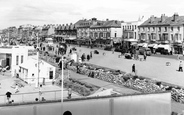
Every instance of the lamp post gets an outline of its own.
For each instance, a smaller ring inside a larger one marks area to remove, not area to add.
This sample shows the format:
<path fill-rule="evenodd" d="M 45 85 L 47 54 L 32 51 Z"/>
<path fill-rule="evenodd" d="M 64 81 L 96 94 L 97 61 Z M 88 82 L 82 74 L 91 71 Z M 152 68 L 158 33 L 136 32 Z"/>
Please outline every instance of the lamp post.
<path fill-rule="evenodd" d="M 63 71 L 64 68 L 63 67 L 64 65 L 63 60 L 64 62 L 63 58 L 64 54 L 65 54 L 67 49 L 67 45 L 64 43 L 59 43 L 58 52 L 60 55 L 61 53 L 61 65 L 62 63 L 61 70 L 61 113 L 62 115 L 63 107 L 63 88 L 64 78 L 63 80 L 64 73 L 64 69 Z"/>

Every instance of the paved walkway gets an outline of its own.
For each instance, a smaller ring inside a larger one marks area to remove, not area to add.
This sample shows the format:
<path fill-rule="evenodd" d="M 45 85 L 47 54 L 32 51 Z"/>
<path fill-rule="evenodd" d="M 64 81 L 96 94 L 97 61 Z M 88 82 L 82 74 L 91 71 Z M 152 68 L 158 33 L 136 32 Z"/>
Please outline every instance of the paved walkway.
<path fill-rule="evenodd" d="M 15 93 L 15 89 L 10 86 L 12 86 L 14 85 L 16 78 L 12 78 L 10 75 L 10 72 L 6 72 L 6 75 L 0 75 L 0 84 L 1 82 L 0 91 L 0 104 L 2 104 L 6 103 L 6 97 L 5 95 L 8 90 L 12 93 L 11 101 L 12 100 L 14 100 L 14 102 L 31 102 L 29 101 L 34 102 L 35 100 L 35 98 L 39 98 L 43 97 L 47 100 L 52 100 L 61 99 L 61 88 L 55 85 L 47 84 L 49 85 L 44 85 L 41 89 L 41 90 L 43 93 L 40 97 L 39 94 L 39 88 L 36 88 L 34 84 L 30 85 L 26 84 L 24 87 L 20 88 L 18 93 Z M 64 99 L 66 99 L 68 94 L 68 92 L 65 88 L 63 92 Z M 72 93 L 72 97 L 75 98 L 81 97 L 81 96 L 75 93 Z"/>
<path fill-rule="evenodd" d="M 141 61 L 125 59 L 124 56 L 120 58 L 118 58 L 118 55 L 121 53 L 115 52 L 113 55 L 112 52 L 102 50 L 98 50 L 99 52 L 99 54 L 93 54 L 93 58 L 88 62 L 85 63 L 89 63 L 106 67 L 110 68 L 124 71 L 128 73 L 131 73 L 132 65 L 135 64 L 136 66 L 137 73 L 138 75 L 150 78 L 169 83 L 177 85 L 184 87 L 184 72 L 179 72 L 177 71 L 179 67 L 179 60 L 175 59 L 165 58 L 156 57 L 148 56 L 146 61 Z M 90 51 L 94 51 L 96 49 L 90 49 L 82 47 L 77 47 L 77 50 L 80 56 L 84 53 L 88 55 Z M 171 64 L 170 66 L 166 66 L 166 62 L 170 62 Z M 103 56 L 103 52 L 107 53 L 105 54 L 107 55 Z M 140 57 L 142 57 L 141 55 Z"/>

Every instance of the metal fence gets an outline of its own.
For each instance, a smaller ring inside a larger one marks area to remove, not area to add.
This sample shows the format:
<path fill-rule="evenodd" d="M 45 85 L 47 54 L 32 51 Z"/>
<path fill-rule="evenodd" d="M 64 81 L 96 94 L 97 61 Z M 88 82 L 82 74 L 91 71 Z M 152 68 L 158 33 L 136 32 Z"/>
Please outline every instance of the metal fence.
<path fill-rule="evenodd" d="M 10 104 L 11 102 L 14 103 L 21 103 L 19 104 L 24 103 L 35 102 L 37 97 L 38 100 L 36 101 L 49 101 L 60 100 L 61 98 L 61 90 L 54 90 L 52 91 L 41 91 L 41 94 L 40 92 L 36 92 L 22 93 L 12 94 L 10 100 Z M 0 95 L 0 105 L 9 104 L 7 100 L 7 96 L 5 95 Z M 67 92 L 65 89 L 64 92 L 65 94 L 63 98 L 66 99 L 67 99 Z M 77 98 L 77 96 L 72 96 L 72 98 Z M 44 98 L 44 100 L 41 99 Z"/>

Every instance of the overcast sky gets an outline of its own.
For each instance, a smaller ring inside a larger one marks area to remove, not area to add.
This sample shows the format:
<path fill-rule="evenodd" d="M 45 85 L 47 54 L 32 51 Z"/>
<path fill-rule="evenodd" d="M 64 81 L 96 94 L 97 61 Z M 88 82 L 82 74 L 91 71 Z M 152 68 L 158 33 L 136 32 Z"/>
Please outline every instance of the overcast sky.
<path fill-rule="evenodd" d="M 137 20 L 139 16 L 144 16 L 145 19 L 149 18 L 151 15 L 160 16 L 164 14 L 168 16 L 172 16 L 176 11 L 180 15 L 184 15 L 184 0 L 0 0 L 0 29 L 6 28 L 10 26 L 14 26 L 18 27 L 19 25 L 30 24 L 36 25 L 51 24 L 59 24 L 74 23 L 83 18 L 89 19 L 95 17 L 100 20 L 113 19 L 128 21 L 133 21 Z"/>

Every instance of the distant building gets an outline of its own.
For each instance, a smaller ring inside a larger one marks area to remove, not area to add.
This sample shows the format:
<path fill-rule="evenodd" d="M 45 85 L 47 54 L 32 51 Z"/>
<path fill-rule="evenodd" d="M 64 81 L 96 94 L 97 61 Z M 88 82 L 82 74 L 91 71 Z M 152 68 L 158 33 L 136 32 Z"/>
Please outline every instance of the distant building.
<path fill-rule="evenodd" d="M 114 41 L 114 42 L 118 42 L 121 41 L 122 35 L 121 25 L 121 21 L 113 20 L 108 20 L 108 19 L 105 21 L 98 20 L 95 18 L 93 18 L 88 20 L 86 19 L 80 20 L 78 21 L 79 25 L 77 28 L 77 36 L 78 38 L 95 39 L 110 39 Z"/>
<path fill-rule="evenodd" d="M 88 20 L 86 19 L 80 20 L 78 21 L 79 25 L 77 28 L 77 37 L 80 38 L 89 38 L 90 36 L 90 26 L 93 25 L 97 24 L 98 21 L 100 21 L 96 19 L 98 18 L 93 18 Z"/>
<path fill-rule="evenodd" d="M 77 34 L 77 32 L 76 25 L 71 23 L 69 24 L 63 25 L 65 24 L 57 26 L 55 30 L 55 35 L 54 37 L 55 41 L 58 41 L 56 42 L 61 41 L 65 39 L 67 39 L 74 38 L 72 39 L 76 38 Z"/>
<path fill-rule="evenodd" d="M 90 37 L 96 39 L 100 38 L 101 39 L 111 39 L 115 42 L 120 42 L 122 37 L 121 22 L 116 20 L 108 20 L 108 19 L 105 21 L 99 21 L 95 24 L 90 26 Z"/>
<path fill-rule="evenodd" d="M 141 20 L 144 20 L 140 18 L 136 21 L 123 22 L 122 21 L 121 26 L 123 33 L 123 37 L 122 35 L 123 40 L 128 40 L 126 41 L 131 40 L 129 41 L 133 40 L 132 41 L 134 40 L 137 41 L 139 39 L 138 32 L 138 26 L 144 22 Z"/>
<path fill-rule="evenodd" d="M 160 43 L 166 43 L 170 44 L 174 53 L 182 53 L 182 46 L 184 39 L 184 16 L 179 16 L 176 12 L 173 16 L 169 17 L 165 16 L 165 14 L 162 14 L 160 18 L 158 18 L 154 16 L 152 16 L 139 26 L 139 39 L 148 42 L 148 43 L 152 41 L 156 41 Z"/>

